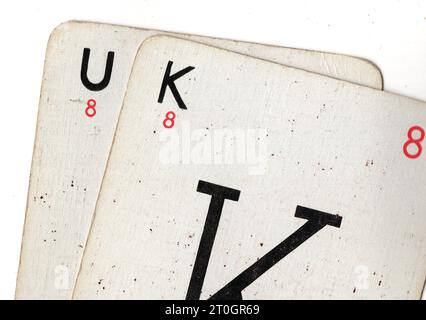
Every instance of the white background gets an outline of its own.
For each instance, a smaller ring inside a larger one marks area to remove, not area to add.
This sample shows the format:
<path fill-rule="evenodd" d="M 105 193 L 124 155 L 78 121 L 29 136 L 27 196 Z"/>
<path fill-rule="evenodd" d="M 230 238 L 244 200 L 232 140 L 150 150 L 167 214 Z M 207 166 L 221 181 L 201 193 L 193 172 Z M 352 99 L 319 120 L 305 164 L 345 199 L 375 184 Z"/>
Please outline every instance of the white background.
<path fill-rule="evenodd" d="M 249 41 L 348 54 L 366 58 L 375 63 L 382 71 L 386 90 L 426 101 L 426 0 L 399 1 L 395 0 L 309 1 L 223 0 L 201 1 L 121 0 L 117 1 L 97 0 L 76 0 L 64 2 L 56 0 L 32 1 L 0 1 L 0 44 L 0 199 L 0 299 L 13 299 L 15 282 L 19 259 L 19 254 L 36 121 L 38 102 L 46 44 L 51 30 L 60 23 L 72 19 L 105 22 Z"/>

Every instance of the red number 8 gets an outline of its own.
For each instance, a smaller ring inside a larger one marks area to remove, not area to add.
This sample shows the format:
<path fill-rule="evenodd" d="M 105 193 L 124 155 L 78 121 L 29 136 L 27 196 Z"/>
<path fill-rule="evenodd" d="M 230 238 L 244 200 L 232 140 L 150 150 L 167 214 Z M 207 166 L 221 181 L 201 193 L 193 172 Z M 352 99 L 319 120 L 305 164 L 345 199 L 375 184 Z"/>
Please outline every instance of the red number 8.
<path fill-rule="evenodd" d="M 170 111 L 166 113 L 166 116 L 164 120 L 163 121 L 163 126 L 168 129 L 173 128 L 174 124 L 174 119 L 176 118 L 176 114 L 174 112 Z"/>
<path fill-rule="evenodd" d="M 409 129 L 407 136 L 408 136 L 408 140 L 404 143 L 403 150 L 404 154 L 409 158 L 411 159 L 415 159 L 419 157 L 421 155 L 422 151 L 422 147 L 421 143 L 424 139 L 425 137 L 425 133 L 424 129 L 419 126 L 414 126 Z M 417 148 L 417 152 L 413 154 L 409 153 L 408 151 L 408 147 L 410 144 L 414 144 Z M 420 132 L 420 136 L 418 139 L 414 139 L 412 135 L 414 131 L 418 131 Z"/>
<path fill-rule="evenodd" d="M 95 110 L 96 105 L 96 101 L 93 99 L 89 99 L 87 102 L 87 108 L 85 110 L 85 114 L 89 117 L 94 117 L 96 114 L 96 108 Z"/>

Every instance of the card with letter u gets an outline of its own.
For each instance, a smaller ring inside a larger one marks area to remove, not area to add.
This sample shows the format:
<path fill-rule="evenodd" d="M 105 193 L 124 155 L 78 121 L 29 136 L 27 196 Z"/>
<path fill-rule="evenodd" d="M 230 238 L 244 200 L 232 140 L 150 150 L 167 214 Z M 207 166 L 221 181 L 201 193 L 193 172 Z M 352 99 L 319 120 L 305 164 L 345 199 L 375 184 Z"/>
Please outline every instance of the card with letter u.
<path fill-rule="evenodd" d="M 288 299 L 312 298 L 329 299 L 419 299 L 426 277 L 426 197 L 426 155 L 423 151 L 426 121 L 426 104 L 404 97 L 295 69 L 194 42 L 165 36 L 156 36 L 146 40 L 138 52 L 129 82 L 112 149 L 97 204 L 95 216 L 73 298 L 142 299 Z"/>
<path fill-rule="evenodd" d="M 50 38 L 47 50 L 40 101 L 25 224 L 16 293 L 17 299 L 67 299 L 71 296 L 85 245 L 105 168 L 134 57 L 141 42 L 151 35 L 165 32 L 86 22 L 68 22 L 55 29 Z M 339 55 L 194 36 L 178 35 L 184 37 L 264 59 L 270 60 L 368 86 L 381 89 L 382 83 L 380 72 L 375 66 L 361 59 Z M 169 66 L 174 70 L 177 66 Z"/>

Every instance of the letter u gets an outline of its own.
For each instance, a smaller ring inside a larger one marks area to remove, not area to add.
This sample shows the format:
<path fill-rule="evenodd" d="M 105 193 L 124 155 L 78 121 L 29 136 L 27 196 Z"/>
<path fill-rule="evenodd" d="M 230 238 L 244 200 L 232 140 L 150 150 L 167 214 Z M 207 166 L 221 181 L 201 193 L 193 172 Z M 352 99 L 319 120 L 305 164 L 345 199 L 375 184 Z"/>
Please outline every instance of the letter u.
<path fill-rule="evenodd" d="M 106 88 L 110 82 L 112 70 L 114 59 L 114 52 L 110 51 L 108 52 L 106 64 L 104 76 L 102 80 L 98 83 L 94 83 L 89 80 L 87 74 L 88 67 L 90 54 L 90 48 L 84 48 L 82 60 L 81 71 L 81 80 L 83 84 L 88 90 L 95 91 L 100 91 Z"/>

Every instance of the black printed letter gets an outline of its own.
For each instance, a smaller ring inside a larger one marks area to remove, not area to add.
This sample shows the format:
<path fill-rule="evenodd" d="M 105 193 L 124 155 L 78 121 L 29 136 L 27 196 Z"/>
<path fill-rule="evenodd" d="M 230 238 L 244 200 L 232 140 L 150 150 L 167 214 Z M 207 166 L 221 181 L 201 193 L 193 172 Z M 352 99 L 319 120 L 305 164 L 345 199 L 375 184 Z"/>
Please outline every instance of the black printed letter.
<path fill-rule="evenodd" d="M 183 109 L 187 109 L 185 104 L 182 99 L 178 91 L 174 82 L 175 81 L 187 73 L 191 71 L 196 68 L 189 66 L 185 68 L 179 71 L 172 75 L 170 75 L 172 64 L 173 66 L 173 61 L 168 61 L 167 67 L 164 75 L 159 95 L 158 99 L 158 103 L 162 103 L 163 101 L 167 86 L 169 87 L 175 99 L 178 104 L 179 108 Z"/>
<path fill-rule="evenodd" d="M 206 219 L 197 254 L 192 273 L 186 299 L 189 300 L 198 300 L 200 296 L 210 256 L 215 238 L 225 199 L 236 201 L 239 199 L 240 191 L 200 180 L 198 184 L 197 191 L 203 193 L 211 195 L 211 199 Z"/>
<path fill-rule="evenodd" d="M 110 81 L 112 70 L 114 58 L 114 52 L 110 51 L 108 52 L 107 59 L 104 76 L 102 80 L 98 83 L 92 83 L 88 78 L 87 73 L 89 61 L 90 53 L 90 48 L 84 48 L 82 61 L 81 72 L 80 77 L 81 75 L 81 80 L 83 84 L 88 90 L 95 91 L 100 91 L 106 88 Z"/>
<path fill-rule="evenodd" d="M 327 225 L 339 228 L 341 224 L 342 217 L 300 206 L 296 207 L 295 217 L 309 220 L 286 239 L 279 244 L 232 280 L 209 299 L 242 300 L 242 291 L 287 255 L 320 230 Z"/>

